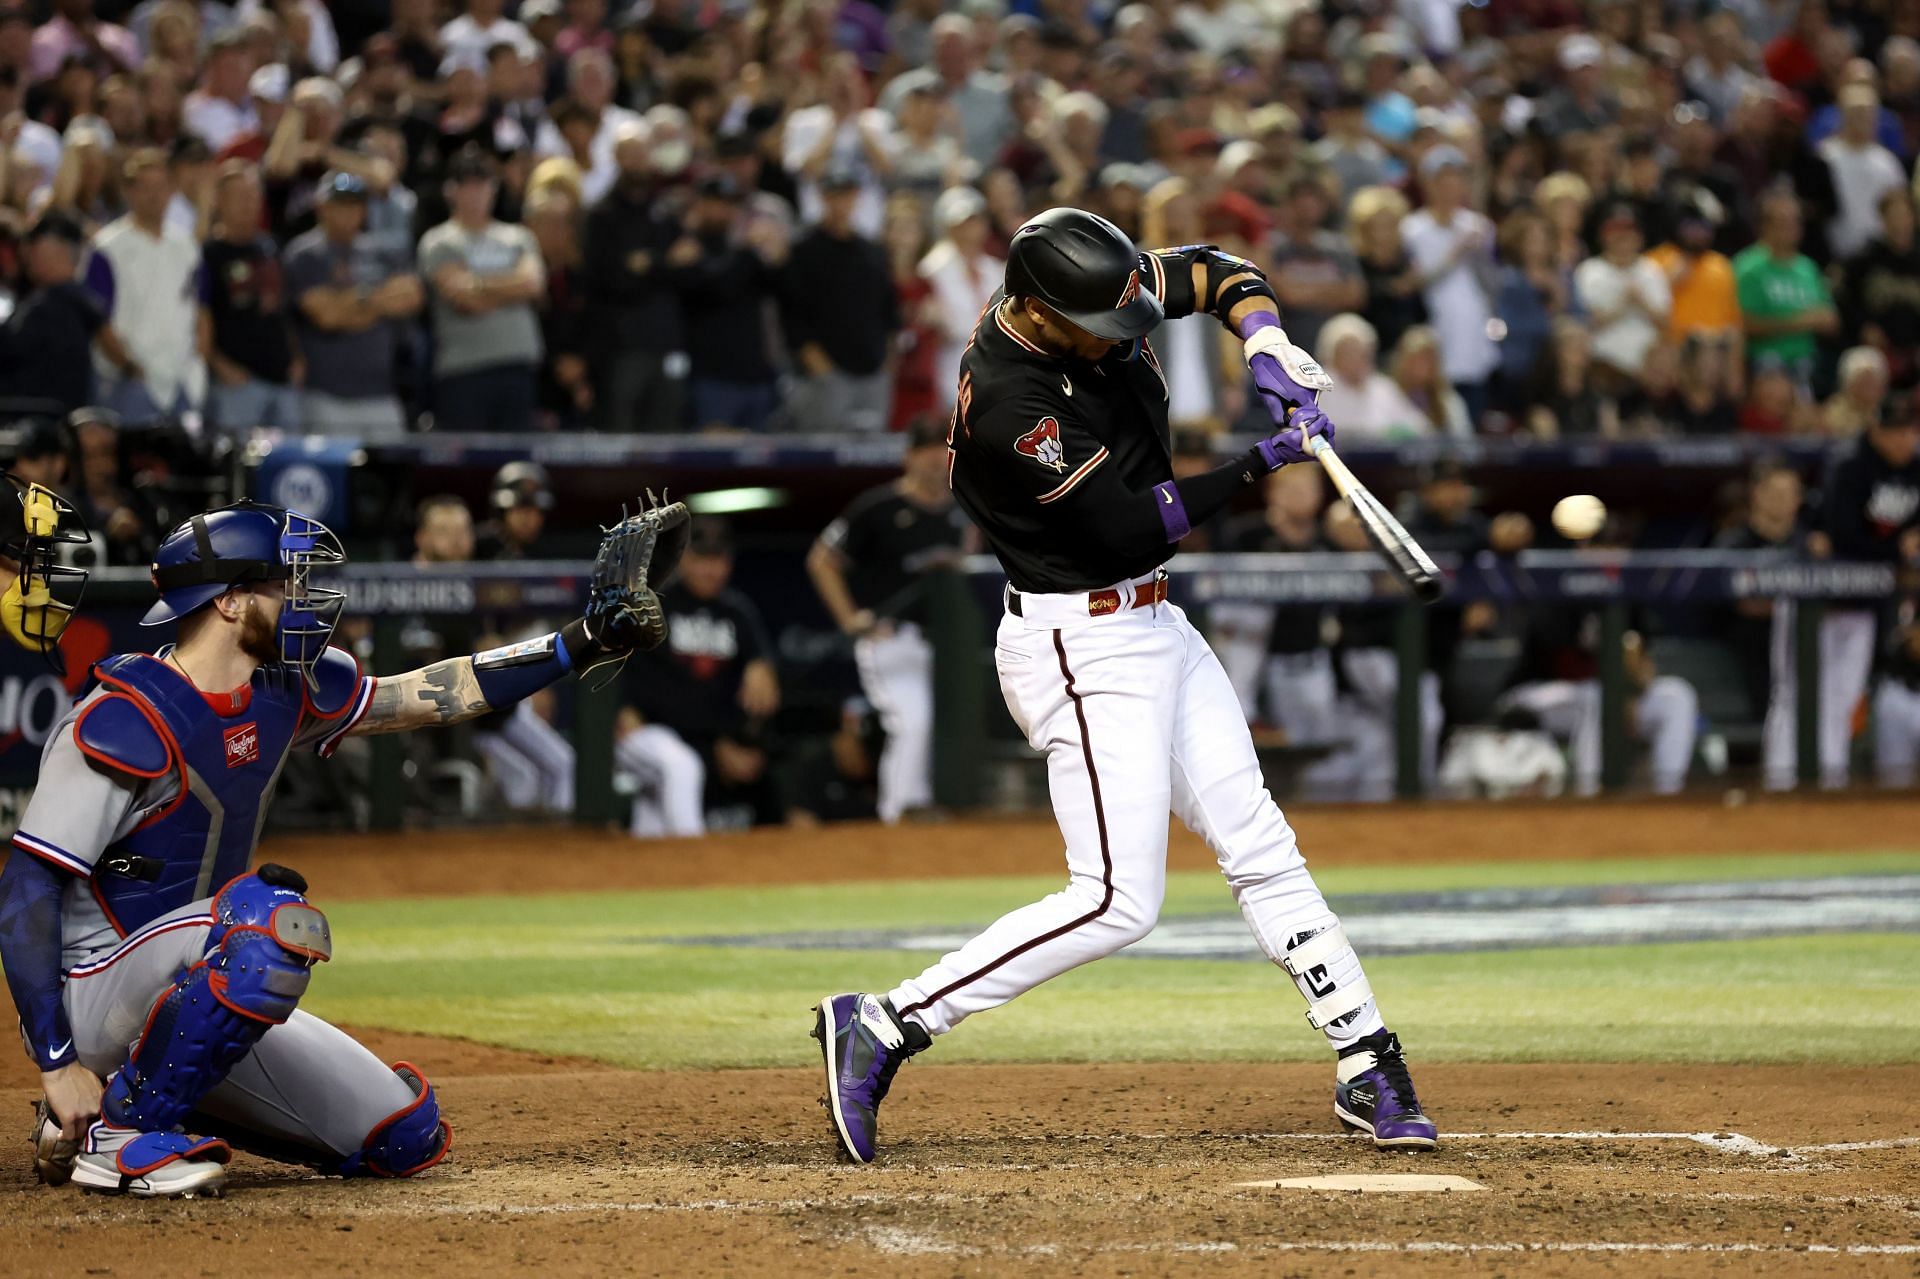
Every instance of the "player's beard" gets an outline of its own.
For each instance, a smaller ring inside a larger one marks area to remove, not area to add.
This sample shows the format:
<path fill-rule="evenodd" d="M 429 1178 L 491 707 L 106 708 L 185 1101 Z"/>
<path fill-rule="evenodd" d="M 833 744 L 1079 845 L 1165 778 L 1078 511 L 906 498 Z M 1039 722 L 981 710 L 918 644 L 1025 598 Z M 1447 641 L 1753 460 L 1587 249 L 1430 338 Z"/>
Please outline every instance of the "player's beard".
<path fill-rule="evenodd" d="M 271 614 L 254 598 L 243 615 L 239 646 L 247 656 L 262 664 L 272 664 L 280 661 L 282 657 L 278 640 L 278 614 Z"/>

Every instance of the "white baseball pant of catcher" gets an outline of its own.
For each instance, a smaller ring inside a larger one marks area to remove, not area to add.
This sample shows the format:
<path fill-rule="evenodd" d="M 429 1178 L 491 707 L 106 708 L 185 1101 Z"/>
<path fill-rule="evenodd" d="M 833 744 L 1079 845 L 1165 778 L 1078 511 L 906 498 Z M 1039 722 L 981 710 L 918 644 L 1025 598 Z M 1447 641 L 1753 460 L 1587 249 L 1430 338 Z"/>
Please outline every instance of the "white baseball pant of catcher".
<path fill-rule="evenodd" d="M 1873 715 L 1874 720 L 1876 769 L 1880 786 L 1892 788 L 1912 787 L 1920 775 L 1920 712 L 1920 691 L 1893 679 L 1883 679 L 1875 695 Z"/>
<path fill-rule="evenodd" d="M 1821 617 L 1819 629 L 1820 658 L 1817 741 L 1821 787 L 1831 789 L 1846 786 L 1850 769 L 1850 750 L 1855 709 L 1866 692 L 1874 655 L 1875 615 L 1871 610 L 1830 610 Z M 1774 607 L 1770 659 L 1772 685 L 1763 730 L 1763 784 L 1770 790 L 1792 789 L 1797 781 L 1798 738 L 1797 721 L 1797 668 L 1793 642 L 1795 603 L 1781 599 Z"/>
<path fill-rule="evenodd" d="M 534 710 L 530 701 L 519 702 L 497 730 L 475 734 L 475 747 L 487 762 L 506 806 L 514 810 L 542 809 L 556 814 L 572 811 L 576 755 L 569 740 Z"/>
<path fill-rule="evenodd" d="M 1118 609 L 1090 617 L 1088 595 L 1022 594 L 1020 617 L 1007 612 L 998 629 L 995 660 L 1006 704 L 1032 746 L 1046 755 L 1052 805 L 1065 842 L 1070 881 L 1062 891 L 1015 911 L 889 994 L 894 1007 L 937 1036 L 974 1013 L 998 1006 L 1060 974 L 1138 941 L 1154 928 L 1165 890 L 1169 811 L 1207 840 L 1263 953 L 1286 970 L 1309 1003 L 1308 1019 L 1339 1049 L 1383 1026 L 1361 964 L 1310 874 L 1289 825 L 1265 787 L 1240 701 L 1220 662 L 1180 608 L 1168 603 L 1135 605 L 1143 586 L 1150 602 L 1154 577 L 1117 584 Z"/>
<path fill-rule="evenodd" d="M 342 1031 L 305 1011 L 296 1010 L 285 1023 L 269 1028 L 251 1051 L 200 1101 L 199 1110 L 256 1135 L 341 1159 L 358 1151 L 374 1127 L 415 1100 L 411 1088 L 372 1052 Z M 209 900 L 201 900 L 170 912 L 68 973 L 62 995 L 80 1062 L 104 1078 L 125 1064 L 130 1047 L 141 1038 L 156 999 L 204 955 L 211 922 Z"/>
<path fill-rule="evenodd" d="M 879 716 L 886 738 L 878 765 L 878 817 L 887 824 L 897 823 L 906 811 L 931 805 L 933 799 L 931 778 L 934 717 L 933 649 L 916 624 L 896 622 L 890 633 L 865 636 L 855 642 L 854 651 L 863 690 Z"/>

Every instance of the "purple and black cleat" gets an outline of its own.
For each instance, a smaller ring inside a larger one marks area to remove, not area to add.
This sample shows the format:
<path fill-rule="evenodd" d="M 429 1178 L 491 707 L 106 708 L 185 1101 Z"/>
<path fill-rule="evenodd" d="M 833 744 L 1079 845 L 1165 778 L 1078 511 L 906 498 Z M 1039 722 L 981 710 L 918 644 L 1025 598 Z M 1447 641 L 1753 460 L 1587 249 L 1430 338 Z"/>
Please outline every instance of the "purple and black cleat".
<path fill-rule="evenodd" d="M 842 1150 L 854 1163 L 871 1163 L 876 1153 L 877 1109 L 887 1094 L 896 1071 L 907 1058 L 929 1046 L 932 1039 L 923 1027 L 899 1017 L 885 998 L 873 994 L 851 993 L 828 996 L 817 1005 L 813 1036 L 821 1042 L 827 1086 L 826 1105 Z"/>
<path fill-rule="evenodd" d="M 1431 1150 L 1437 1146 L 1437 1126 L 1421 1110 L 1397 1036 L 1384 1028 L 1339 1051 L 1334 1106 L 1335 1116 L 1347 1127 L 1370 1135 L 1377 1148 Z"/>

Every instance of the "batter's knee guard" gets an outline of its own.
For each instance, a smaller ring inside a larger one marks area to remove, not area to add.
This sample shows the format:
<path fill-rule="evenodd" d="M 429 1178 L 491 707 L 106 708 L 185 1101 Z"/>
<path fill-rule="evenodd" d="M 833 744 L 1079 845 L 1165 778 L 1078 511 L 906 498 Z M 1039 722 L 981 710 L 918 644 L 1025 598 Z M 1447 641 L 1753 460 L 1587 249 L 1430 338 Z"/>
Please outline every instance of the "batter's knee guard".
<path fill-rule="evenodd" d="M 204 956 L 155 1001 L 143 1031 L 124 1064 L 106 1085 L 102 1114 L 107 1123 L 144 1132 L 165 1132 L 175 1128 L 272 1026 L 286 1021 L 307 989 L 312 965 L 330 958 L 331 944 L 326 917 L 304 900 L 305 880 L 286 868 L 270 865 L 229 882 L 214 899 L 211 912 L 213 923 Z"/>
<path fill-rule="evenodd" d="M 342 1176 L 411 1177 L 427 1170 L 444 1158 L 451 1148 L 451 1127 L 441 1116 L 435 1092 L 423 1073 L 410 1063 L 399 1062 L 392 1069 L 415 1094 L 415 1101 L 379 1122 L 368 1135 L 360 1149 L 335 1166 L 333 1171 Z"/>

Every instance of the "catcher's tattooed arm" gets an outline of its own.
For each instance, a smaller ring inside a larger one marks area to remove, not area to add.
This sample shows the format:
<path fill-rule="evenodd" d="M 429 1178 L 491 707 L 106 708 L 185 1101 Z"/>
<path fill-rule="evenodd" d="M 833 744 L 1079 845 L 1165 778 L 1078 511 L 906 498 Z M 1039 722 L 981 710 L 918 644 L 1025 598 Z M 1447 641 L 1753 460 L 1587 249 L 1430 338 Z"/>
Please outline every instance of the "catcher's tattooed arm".
<path fill-rule="evenodd" d="M 455 724 L 516 703 L 573 672 L 583 673 L 659 643 L 665 634 L 665 620 L 653 587 L 668 576 L 685 545 L 689 515 L 683 503 L 664 504 L 650 499 L 644 508 L 605 531 L 596 561 L 585 614 L 557 632 L 378 680 L 366 711 L 347 734 L 368 735 Z"/>
<path fill-rule="evenodd" d="M 455 724 L 476 717 L 493 709 L 483 695 L 474 667 L 475 659 L 470 656 L 446 660 L 400 675 L 380 678 L 366 713 L 351 731 L 351 735 L 368 735 Z"/>

